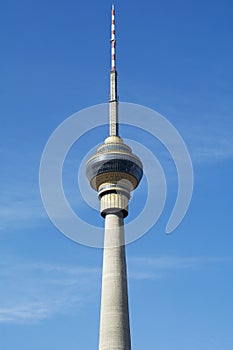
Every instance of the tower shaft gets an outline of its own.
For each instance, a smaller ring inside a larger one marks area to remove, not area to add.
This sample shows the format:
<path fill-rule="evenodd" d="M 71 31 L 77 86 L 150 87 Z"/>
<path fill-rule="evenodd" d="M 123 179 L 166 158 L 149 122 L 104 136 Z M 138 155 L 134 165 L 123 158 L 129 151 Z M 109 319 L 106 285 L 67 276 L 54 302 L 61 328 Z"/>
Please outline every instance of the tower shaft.
<path fill-rule="evenodd" d="M 128 299 L 126 261 L 124 239 L 124 220 L 121 212 L 116 213 L 107 214 L 105 218 L 105 237 L 103 262 L 102 285 L 101 309 L 100 324 L 99 350 L 131 350 L 130 333 Z"/>

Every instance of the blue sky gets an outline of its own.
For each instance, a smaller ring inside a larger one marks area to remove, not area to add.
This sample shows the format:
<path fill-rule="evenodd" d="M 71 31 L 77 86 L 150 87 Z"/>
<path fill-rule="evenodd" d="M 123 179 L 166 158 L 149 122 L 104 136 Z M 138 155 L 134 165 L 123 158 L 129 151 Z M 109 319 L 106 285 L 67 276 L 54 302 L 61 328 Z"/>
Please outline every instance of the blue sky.
<path fill-rule="evenodd" d="M 116 1 L 117 19 L 117 63 L 119 74 L 119 100 L 140 104 L 154 109 L 165 116 L 180 132 L 189 150 L 193 162 L 195 179 L 193 197 L 187 214 L 179 227 L 170 235 L 165 235 L 165 227 L 174 203 L 177 189 L 177 181 L 174 165 L 157 141 L 136 131 L 122 128 L 123 137 L 139 139 L 153 151 L 160 160 L 168 179 L 168 195 L 164 211 L 156 225 L 142 238 L 127 246 L 132 342 L 134 350 L 144 349 L 205 350 L 233 349 L 233 303 L 232 206 L 233 146 L 232 95 L 233 61 L 232 38 L 232 1 L 138 1 Z M 2 130 L 0 151 L 2 160 L 0 211 L 1 266 L 0 313 L 0 345 L 3 350 L 27 349 L 95 349 L 98 343 L 99 311 L 101 280 L 102 251 L 76 244 L 57 231 L 48 218 L 41 203 L 38 182 L 39 163 L 44 146 L 53 130 L 67 117 L 81 109 L 108 101 L 110 14 L 111 2 L 102 0 L 85 2 L 57 0 L 35 2 L 11 0 L 0 4 L 1 48 L 1 101 L 0 110 Z M 75 173 L 80 161 L 79 146 L 73 148 L 67 168 L 65 182 L 72 201 L 79 200 Z M 87 208 L 83 215 L 90 216 L 99 226 L 104 224 L 97 213 Z M 91 147 L 100 140 L 100 134 L 96 132 L 87 136 Z M 139 209 L 136 192 L 131 211 Z M 106 131 L 103 127 L 103 140 Z"/>

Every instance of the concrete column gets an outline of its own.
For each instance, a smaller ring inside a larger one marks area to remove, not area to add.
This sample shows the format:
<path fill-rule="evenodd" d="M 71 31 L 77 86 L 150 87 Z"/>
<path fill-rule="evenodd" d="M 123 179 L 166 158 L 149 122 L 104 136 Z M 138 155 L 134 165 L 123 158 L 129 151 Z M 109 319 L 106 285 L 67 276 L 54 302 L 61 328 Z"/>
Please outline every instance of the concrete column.
<path fill-rule="evenodd" d="M 109 125 L 110 131 L 110 136 L 117 136 L 118 134 L 118 105 L 117 86 L 117 72 L 114 70 L 110 72 L 110 100 L 109 109 L 110 121 Z"/>
<path fill-rule="evenodd" d="M 131 350 L 129 316 L 128 302 L 127 279 L 125 251 L 124 238 L 124 222 L 121 211 L 113 214 L 111 213 L 106 215 L 105 220 L 105 238 L 103 262 L 102 285 L 101 311 L 100 318 L 100 327 L 99 350 Z"/>

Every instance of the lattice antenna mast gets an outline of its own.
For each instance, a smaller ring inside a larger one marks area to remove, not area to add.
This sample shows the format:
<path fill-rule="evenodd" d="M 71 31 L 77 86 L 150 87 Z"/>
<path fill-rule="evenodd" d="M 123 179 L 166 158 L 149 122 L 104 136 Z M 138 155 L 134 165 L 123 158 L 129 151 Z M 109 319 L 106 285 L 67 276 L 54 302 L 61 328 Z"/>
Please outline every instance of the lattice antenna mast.
<path fill-rule="evenodd" d="M 111 18 L 111 41 L 110 39 L 111 45 L 111 61 L 110 82 L 110 92 L 109 111 L 109 115 L 110 119 L 109 121 L 109 125 L 110 131 L 109 129 L 110 136 L 118 136 L 118 104 L 117 85 L 117 81 L 116 60 L 116 49 L 115 28 L 115 10 L 114 5 L 112 5 Z"/>

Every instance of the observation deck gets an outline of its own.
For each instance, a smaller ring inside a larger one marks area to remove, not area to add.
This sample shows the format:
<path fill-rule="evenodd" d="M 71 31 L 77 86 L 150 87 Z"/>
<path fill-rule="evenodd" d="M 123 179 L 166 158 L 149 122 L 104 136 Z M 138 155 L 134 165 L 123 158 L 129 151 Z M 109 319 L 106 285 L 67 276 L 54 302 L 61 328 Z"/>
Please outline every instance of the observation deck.
<path fill-rule="evenodd" d="M 98 192 L 99 198 L 101 201 L 101 214 L 104 218 L 108 212 L 122 212 L 124 218 L 128 213 L 128 203 L 130 196 L 130 192 L 138 186 L 143 174 L 143 165 L 139 158 L 134 154 L 129 146 L 125 144 L 119 136 L 109 136 L 101 146 L 99 146 L 95 154 L 87 161 L 86 168 L 86 174 L 92 188 Z"/>
<path fill-rule="evenodd" d="M 99 146 L 95 154 L 87 161 L 86 168 L 86 174 L 91 186 L 94 190 L 99 191 L 100 187 L 104 184 L 113 185 L 118 185 L 116 184 L 127 179 L 131 186 L 130 190 L 135 189 L 138 185 L 142 177 L 143 173 L 143 167 L 141 162 L 139 158 L 134 154 L 133 154 L 131 149 L 128 145 L 124 144 L 123 140 L 118 136 L 109 136 L 101 146 Z"/>

